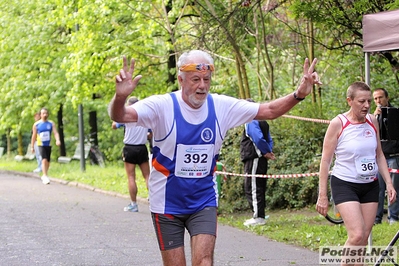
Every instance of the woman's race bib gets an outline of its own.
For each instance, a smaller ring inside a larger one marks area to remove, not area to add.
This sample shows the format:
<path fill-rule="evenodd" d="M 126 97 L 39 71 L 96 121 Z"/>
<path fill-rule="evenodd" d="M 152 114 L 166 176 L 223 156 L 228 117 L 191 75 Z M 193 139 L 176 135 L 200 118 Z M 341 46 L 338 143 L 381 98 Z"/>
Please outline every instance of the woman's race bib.
<path fill-rule="evenodd" d="M 355 178 L 362 180 L 371 180 L 375 178 L 376 176 L 378 171 L 378 167 L 376 163 L 375 157 L 371 158 L 361 157 L 359 157 L 355 159 L 356 170 L 357 172 L 357 177 Z"/>

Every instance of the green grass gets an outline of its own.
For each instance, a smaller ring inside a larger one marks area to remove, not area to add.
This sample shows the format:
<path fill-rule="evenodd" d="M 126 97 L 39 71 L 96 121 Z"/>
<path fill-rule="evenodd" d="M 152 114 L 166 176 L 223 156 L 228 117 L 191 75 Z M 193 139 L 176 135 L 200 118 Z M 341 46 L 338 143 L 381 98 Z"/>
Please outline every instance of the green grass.
<path fill-rule="evenodd" d="M 347 236 L 344 225 L 333 225 L 315 211 L 314 207 L 297 210 L 277 210 L 267 211 L 269 218 L 265 226 L 252 227 L 248 228 L 243 226 L 243 222 L 250 217 L 251 213 L 230 215 L 222 214 L 218 216 L 221 223 L 230 225 L 246 231 L 250 231 L 258 235 L 262 235 L 277 241 L 304 247 L 317 252 L 320 246 L 341 246 L 345 243 Z M 374 227 L 372 233 L 373 246 L 387 246 L 388 244 L 399 229 L 399 224 L 391 225 L 385 222 Z"/>
<path fill-rule="evenodd" d="M 77 182 L 95 187 L 103 190 L 115 192 L 125 195 L 129 195 L 127 184 L 127 176 L 122 161 L 117 163 L 107 165 L 103 169 L 96 165 L 92 165 L 87 161 L 85 167 L 85 171 L 82 171 L 79 161 L 74 160 L 67 164 L 62 164 L 55 161 L 51 161 L 48 175 L 51 177 L 64 180 Z M 0 170 L 7 170 L 23 172 L 32 172 L 37 166 L 36 160 L 18 162 L 12 159 L 8 159 L 3 156 L 0 160 Z M 143 198 L 148 198 L 148 192 L 143 177 L 139 168 L 137 166 L 136 171 L 136 181 L 138 188 L 138 197 Z"/>
<path fill-rule="evenodd" d="M 268 210 L 267 213 L 270 217 L 265 225 L 261 226 L 248 228 L 243 226 L 243 222 L 247 219 L 251 217 L 251 212 L 228 214 L 223 213 L 219 214 L 219 222 L 228 225 L 258 234 L 277 241 L 304 247 L 317 252 L 320 246 L 342 246 L 346 239 L 346 231 L 343 225 L 332 225 L 325 218 L 318 215 L 313 206 L 308 208 L 297 210 Z M 122 162 L 111 164 L 108 163 L 105 168 L 86 164 L 86 169 L 83 173 L 80 168 L 80 162 L 76 161 L 66 164 L 60 164 L 57 162 L 51 162 L 49 173 L 50 177 L 86 184 L 103 190 L 115 192 L 128 196 L 127 180 L 124 168 Z M 374 246 L 387 246 L 393 237 L 399 229 L 399 223 L 390 226 L 387 222 L 373 227 L 372 239 Z M 23 172 L 30 172 L 36 168 L 36 161 L 30 161 L 17 162 L 12 159 L 8 159 L 4 155 L 0 160 L 0 170 L 7 170 Z M 147 199 L 148 195 L 144 180 L 138 167 L 136 170 L 137 176 L 138 196 Z"/>

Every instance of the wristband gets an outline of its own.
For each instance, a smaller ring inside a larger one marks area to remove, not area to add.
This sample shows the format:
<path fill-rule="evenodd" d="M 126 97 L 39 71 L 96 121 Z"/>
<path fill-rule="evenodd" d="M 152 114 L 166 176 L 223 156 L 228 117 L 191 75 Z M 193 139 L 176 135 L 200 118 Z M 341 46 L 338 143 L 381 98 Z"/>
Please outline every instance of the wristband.
<path fill-rule="evenodd" d="M 306 98 L 301 98 L 297 97 L 297 95 L 295 91 L 293 95 L 296 100 L 301 101 L 305 99 Z"/>

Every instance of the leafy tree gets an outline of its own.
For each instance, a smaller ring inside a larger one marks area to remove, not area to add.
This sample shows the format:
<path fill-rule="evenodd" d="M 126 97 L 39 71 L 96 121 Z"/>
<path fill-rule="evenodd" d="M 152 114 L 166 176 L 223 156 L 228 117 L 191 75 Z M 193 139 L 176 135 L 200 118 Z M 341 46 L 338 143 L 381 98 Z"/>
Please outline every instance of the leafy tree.
<path fill-rule="evenodd" d="M 327 41 L 324 34 L 320 34 L 315 36 L 310 36 L 302 31 L 297 33 L 310 37 L 319 45 L 329 50 L 336 50 L 347 51 L 356 47 L 363 48 L 362 40 L 363 38 L 362 31 L 362 19 L 364 15 L 391 10 L 399 8 L 399 1 L 385 0 L 387 1 L 372 0 L 374 1 L 364 0 L 348 1 L 344 0 L 336 1 L 337 0 L 319 1 L 310 0 L 304 1 L 293 0 L 290 8 L 296 18 L 303 17 L 310 19 L 314 22 L 318 30 L 325 33 L 329 33 Z M 397 74 L 399 67 L 399 63 L 395 51 L 376 52 L 377 55 L 386 59 L 395 71 L 396 80 L 399 81 Z"/>
<path fill-rule="evenodd" d="M 46 106 L 50 109 L 56 109 L 62 98 L 62 92 L 67 84 L 58 82 L 59 78 L 64 76 L 64 72 L 59 67 L 64 52 L 59 43 L 63 39 L 58 35 L 57 26 L 52 23 L 47 23 L 54 6 L 50 3 L 40 6 L 33 2 L 27 3 L 16 0 L 1 3 L 2 36 L 1 57 L 1 79 L 3 99 L 0 109 L 2 114 L 1 121 L 1 129 L 12 129 L 8 132 L 13 136 L 19 135 L 19 149 L 22 154 L 22 132 L 29 132 L 33 122 L 33 114 L 39 110 L 41 106 Z"/>

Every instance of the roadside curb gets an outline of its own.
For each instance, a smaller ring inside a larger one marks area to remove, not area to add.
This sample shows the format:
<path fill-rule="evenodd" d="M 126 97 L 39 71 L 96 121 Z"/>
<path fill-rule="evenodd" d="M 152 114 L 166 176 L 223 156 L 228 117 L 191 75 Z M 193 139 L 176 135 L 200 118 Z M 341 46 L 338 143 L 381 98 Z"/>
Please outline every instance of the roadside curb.
<path fill-rule="evenodd" d="M 130 200 L 130 196 L 122 194 L 116 192 L 108 191 L 98 188 L 85 184 L 73 181 L 68 181 L 51 177 L 49 177 L 50 181 L 53 182 L 73 187 L 77 187 L 83 189 L 107 195 L 122 198 L 126 198 L 124 199 Z M 0 173 L 12 174 L 16 174 L 22 176 L 38 179 L 40 180 L 40 176 L 36 173 L 21 172 L 17 171 L 5 170 L 0 170 Z M 143 198 L 137 197 L 137 202 L 141 204 L 144 204 L 149 205 L 149 201 L 148 200 Z"/>

